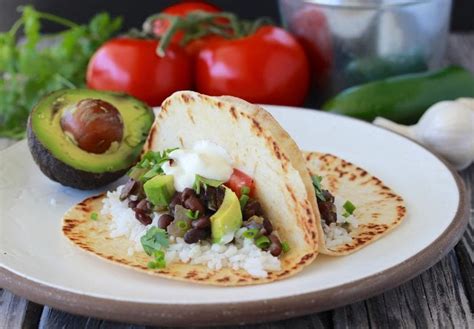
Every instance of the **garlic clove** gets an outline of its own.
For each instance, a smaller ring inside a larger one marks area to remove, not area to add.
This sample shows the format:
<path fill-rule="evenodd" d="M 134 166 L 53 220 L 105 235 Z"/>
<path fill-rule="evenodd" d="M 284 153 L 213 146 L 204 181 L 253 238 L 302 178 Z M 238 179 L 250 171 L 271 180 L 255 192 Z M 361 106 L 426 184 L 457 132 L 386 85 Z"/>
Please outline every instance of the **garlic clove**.
<path fill-rule="evenodd" d="M 463 169 L 470 165 L 474 158 L 474 111 L 462 102 L 454 101 L 442 101 L 430 107 L 421 118 L 414 129 L 415 135 L 415 139 L 427 146 L 445 158 L 458 169 Z"/>

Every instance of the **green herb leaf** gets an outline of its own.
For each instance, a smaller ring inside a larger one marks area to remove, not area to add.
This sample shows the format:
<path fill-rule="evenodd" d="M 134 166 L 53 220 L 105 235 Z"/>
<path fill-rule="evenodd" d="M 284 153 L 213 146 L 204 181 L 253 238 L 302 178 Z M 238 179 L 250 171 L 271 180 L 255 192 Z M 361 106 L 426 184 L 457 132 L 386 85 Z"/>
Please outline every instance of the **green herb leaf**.
<path fill-rule="evenodd" d="M 259 231 L 258 229 L 254 228 L 253 228 L 245 231 L 242 235 L 244 238 L 253 239 L 258 235 Z"/>
<path fill-rule="evenodd" d="M 247 186 L 245 185 L 241 187 L 241 195 L 248 195 L 250 192 L 250 188 Z"/>
<path fill-rule="evenodd" d="M 163 248 L 168 248 L 169 244 L 168 236 L 166 231 L 160 228 L 156 227 L 151 227 L 146 233 L 140 240 L 143 248 L 146 253 L 151 256 L 157 251 Z"/>
<path fill-rule="evenodd" d="M 180 220 L 176 222 L 176 226 L 182 231 L 187 231 L 189 227 L 188 223 L 184 220 Z"/>
<path fill-rule="evenodd" d="M 260 248 L 261 249 L 267 249 L 270 245 L 271 243 L 268 237 L 264 236 L 258 237 L 255 241 L 256 246 Z"/>
<path fill-rule="evenodd" d="M 200 192 L 201 185 L 205 186 L 203 187 L 206 188 L 208 187 L 206 186 L 217 187 L 223 184 L 223 181 L 212 179 L 206 178 L 202 176 L 198 175 L 196 175 L 194 185 L 193 183 L 193 188 L 196 192 L 198 195 Z"/>
<path fill-rule="evenodd" d="M 285 253 L 289 251 L 290 249 L 289 244 L 285 241 L 281 243 L 282 247 L 282 251 Z"/>
<path fill-rule="evenodd" d="M 165 254 L 162 250 L 158 250 L 154 252 L 153 257 L 154 255 L 154 260 L 147 263 L 148 268 L 153 269 L 158 269 L 165 268 L 166 266 Z"/>
<path fill-rule="evenodd" d="M 312 178 L 312 182 L 314 187 L 317 198 L 321 200 L 322 201 L 326 201 L 326 200 L 323 194 L 321 182 L 322 182 L 323 177 L 315 175 L 310 178 Z"/>
<path fill-rule="evenodd" d="M 348 217 L 353 214 L 354 210 L 355 212 L 356 207 L 351 201 L 347 200 L 343 205 L 343 208 L 345 211 L 346 212 L 342 215 L 347 218 Z"/>
<path fill-rule="evenodd" d="M 90 216 L 90 219 L 95 221 L 98 220 L 98 213 L 96 212 L 92 212 Z"/>
<path fill-rule="evenodd" d="M 241 209 L 243 210 L 245 207 L 249 199 L 249 196 L 245 194 L 242 194 L 239 200 Z"/>
<path fill-rule="evenodd" d="M 136 165 L 129 170 L 129 177 L 133 178 L 142 182 L 145 182 L 159 174 L 164 174 L 162 166 L 165 162 L 170 161 L 169 154 L 179 148 L 173 148 L 171 149 L 167 149 L 161 152 L 148 151 Z"/>
<path fill-rule="evenodd" d="M 185 214 L 186 214 L 187 217 L 193 220 L 195 220 L 199 218 L 199 210 L 193 211 L 189 209 L 190 210 L 187 210 Z"/>

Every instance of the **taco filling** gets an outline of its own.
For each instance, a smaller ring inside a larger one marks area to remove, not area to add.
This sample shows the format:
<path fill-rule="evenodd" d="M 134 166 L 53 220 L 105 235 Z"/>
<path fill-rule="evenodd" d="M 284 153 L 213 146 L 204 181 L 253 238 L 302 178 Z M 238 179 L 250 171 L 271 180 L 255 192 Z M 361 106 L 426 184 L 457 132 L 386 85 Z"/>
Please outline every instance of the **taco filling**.
<path fill-rule="evenodd" d="M 127 252 L 131 255 L 136 252 L 144 251 L 151 257 L 147 267 L 154 269 L 164 268 L 171 263 L 184 263 L 204 265 L 213 270 L 219 270 L 226 267 L 236 270 L 241 269 L 256 277 L 266 277 L 269 271 L 277 271 L 281 269 L 279 256 L 288 251 L 289 247 L 273 228 L 271 219 L 266 217 L 258 200 L 254 198 L 255 186 L 252 178 L 233 166 L 231 158 L 223 148 L 216 144 L 208 141 L 199 141 L 190 149 L 167 149 L 161 152 L 148 151 L 142 158 L 128 173 L 129 181 L 108 194 L 103 203 L 101 214 L 110 217 L 109 233 L 112 238 L 124 236 L 135 243 Z"/>
<path fill-rule="evenodd" d="M 315 175 L 312 179 L 317 201 L 318 208 L 320 213 L 321 221 L 326 245 L 329 249 L 337 246 L 352 242 L 352 237 L 350 233 L 354 230 L 358 228 L 359 223 L 354 214 L 356 207 L 350 200 L 344 200 L 339 197 L 332 194 L 326 189 L 324 189 L 322 183 L 323 177 Z"/>

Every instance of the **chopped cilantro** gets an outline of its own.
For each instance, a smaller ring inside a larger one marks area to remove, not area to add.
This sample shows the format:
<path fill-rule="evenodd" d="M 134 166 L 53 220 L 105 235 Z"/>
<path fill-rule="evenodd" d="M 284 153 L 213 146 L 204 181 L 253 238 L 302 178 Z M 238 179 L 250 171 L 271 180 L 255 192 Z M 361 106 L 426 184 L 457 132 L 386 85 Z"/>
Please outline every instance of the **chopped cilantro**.
<path fill-rule="evenodd" d="M 145 182 L 150 179 L 159 174 L 164 174 L 162 166 L 165 162 L 170 160 L 169 154 L 179 148 L 173 148 L 171 149 L 167 149 L 161 152 L 157 152 L 149 151 L 142 157 L 141 161 L 136 164 L 128 173 L 130 177 L 140 181 Z"/>
<path fill-rule="evenodd" d="M 315 175 L 310 178 L 312 178 L 312 182 L 314 187 L 317 198 L 321 200 L 322 201 L 326 201 L 326 200 L 323 194 L 323 191 L 321 183 L 322 179 L 323 179 L 322 176 L 319 176 Z"/>
<path fill-rule="evenodd" d="M 142 236 L 140 240 L 143 248 L 146 253 L 151 256 L 157 251 L 158 251 L 162 248 L 168 248 L 169 244 L 168 236 L 166 231 L 157 227 L 153 227 L 148 230 L 144 236 Z"/>
<path fill-rule="evenodd" d="M 289 251 L 290 249 L 289 244 L 285 241 L 281 243 L 282 247 L 282 251 L 285 253 Z"/>
<path fill-rule="evenodd" d="M 162 250 L 158 250 L 154 252 L 153 257 L 154 255 L 154 260 L 147 263 L 148 268 L 153 269 L 158 269 L 165 268 L 166 266 L 165 254 Z"/>
<path fill-rule="evenodd" d="M 223 184 L 223 181 L 212 179 L 206 178 L 202 176 L 198 175 L 196 175 L 194 184 L 193 185 L 194 190 L 199 194 L 200 192 L 201 185 L 205 186 L 203 187 L 205 188 L 208 186 L 217 187 Z"/>
<path fill-rule="evenodd" d="M 92 212 L 90 216 L 90 219 L 95 221 L 98 220 L 98 213 L 96 212 Z"/>
<path fill-rule="evenodd" d="M 248 195 L 250 192 L 250 188 L 247 186 L 245 185 L 241 187 L 241 195 Z"/>

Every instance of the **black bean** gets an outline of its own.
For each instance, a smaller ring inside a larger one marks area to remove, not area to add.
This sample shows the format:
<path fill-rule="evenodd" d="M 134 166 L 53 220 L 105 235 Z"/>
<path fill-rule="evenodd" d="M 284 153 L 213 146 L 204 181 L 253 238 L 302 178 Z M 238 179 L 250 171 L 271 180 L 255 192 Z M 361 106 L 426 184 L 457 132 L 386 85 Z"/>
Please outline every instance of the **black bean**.
<path fill-rule="evenodd" d="M 128 203 L 128 207 L 132 209 L 135 209 L 136 208 L 139 201 L 137 200 L 130 200 Z"/>
<path fill-rule="evenodd" d="M 225 194 L 225 190 L 223 187 L 219 187 L 215 188 L 208 185 L 206 189 L 202 189 L 200 195 L 200 199 L 205 202 L 204 203 L 210 210 L 217 211 L 221 204 L 222 204 Z"/>
<path fill-rule="evenodd" d="M 187 231 L 184 236 L 184 241 L 189 244 L 198 242 L 201 240 L 205 239 L 209 236 L 209 232 L 206 230 L 193 228 Z"/>
<path fill-rule="evenodd" d="M 205 209 L 200 200 L 195 196 L 189 196 L 184 202 L 184 207 L 193 211 L 199 211 L 199 214 L 203 214 L 205 211 Z"/>
<path fill-rule="evenodd" d="M 280 241 L 277 236 L 273 235 L 270 235 L 269 238 L 271 242 L 271 244 L 268 250 L 272 255 L 276 257 L 280 255 L 283 249 L 282 245 Z"/>
<path fill-rule="evenodd" d="M 166 229 L 174 219 L 171 215 L 168 214 L 164 214 L 159 217 L 158 222 L 157 224 L 159 228 Z"/>
<path fill-rule="evenodd" d="M 150 212 L 152 208 L 152 207 L 151 203 L 147 200 L 145 199 L 141 199 L 136 206 L 136 208 L 142 210 L 146 212 Z"/>
<path fill-rule="evenodd" d="M 263 221 L 263 227 L 265 230 L 267 234 L 264 235 L 266 235 L 271 234 L 273 231 L 273 226 L 269 220 L 265 218 Z"/>
<path fill-rule="evenodd" d="M 132 179 L 129 179 L 129 180 L 123 187 L 121 191 L 120 197 L 119 197 L 121 201 L 124 201 L 132 192 L 136 186 L 138 182 Z"/>
<path fill-rule="evenodd" d="M 335 197 L 327 190 L 322 190 L 323 197 L 325 198 L 326 202 L 334 203 L 335 201 Z"/>
<path fill-rule="evenodd" d="M 174 213 L 175 207 L 177 205 L 182 205 L 181 196 L 182 195 L 181 192 L 175 192 L 175 193 L 168 207 L 171 213 Z"/>
<path fill-rule="evenodd" d="M 148 225 L 152 223 L 152 218 L 144 211 L 140 209 L 136 208 L 135 211 L 135 216 L 138 221 L 145 225 Z"/>
<path fill-rule="evenodd" d="M 188 198 L 192 197 L 196 197 L 196 194 L 194 190 L 190 188 L 185 188 L 182 193 L 181 196 L 181 200 L 183 204 Z"/>
<path fill-rule="evenodd" d="M 333 202 L 329 201 L 331 200 L 323 201 L 318 199 L 318 207 L 322 220 L 324 220 L 327 225 L 331 225 L 329 224 L 334 223 L 337 221 L 337 211 L 335 206 Z"/>
<path fill-rule="evenodd" d="M 254 199 L 249 199 L 243 210 L 243 216 L 244 220 L 246 220 L 253 216 L 261 216 L 263 213 L 260 203 Z"/>
<path fill-rule="evenodd" d="M 205 229 L 209 227 L 210 227 L 211 224 L 209 216 L 202 216 L 196 220 L 192 221 L 191 225 L 192 225 L 193 228 L 201 229 Z"/>

